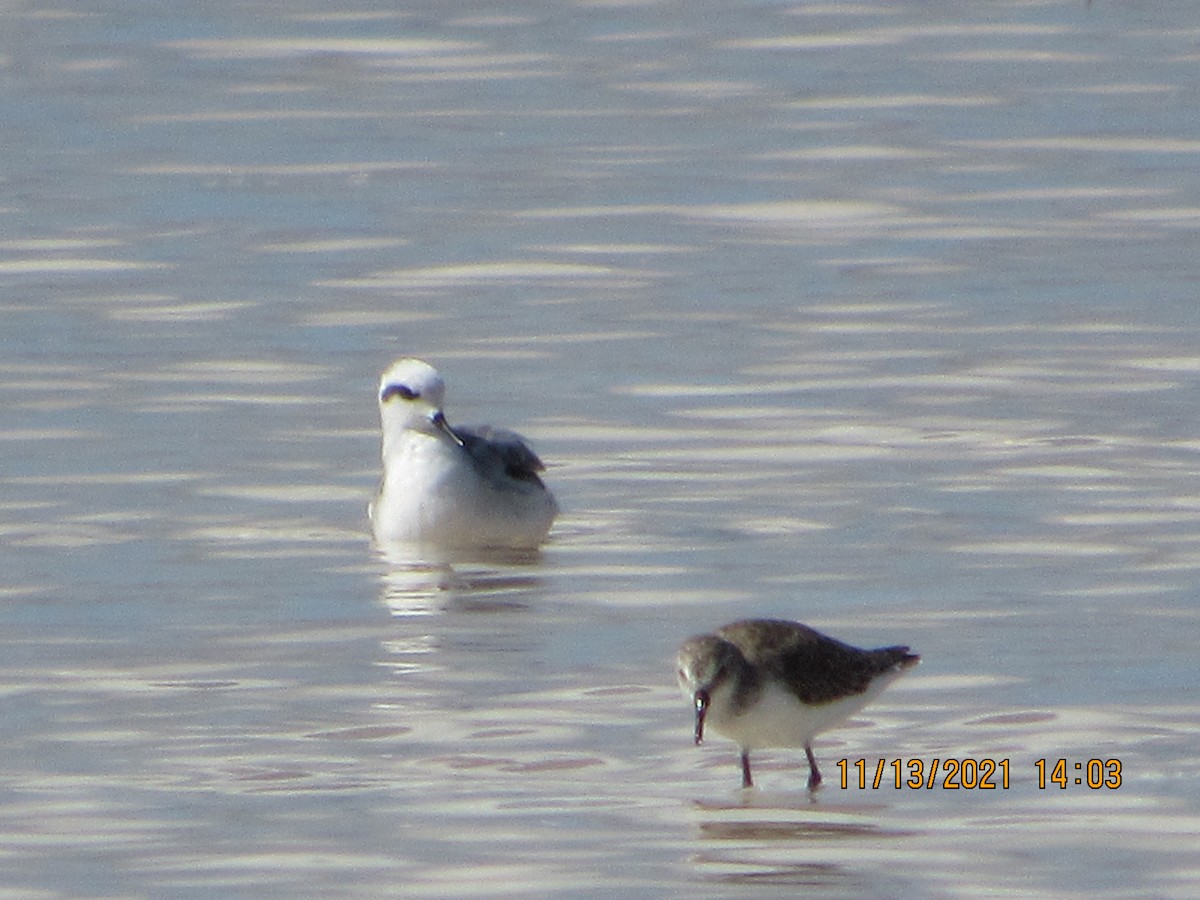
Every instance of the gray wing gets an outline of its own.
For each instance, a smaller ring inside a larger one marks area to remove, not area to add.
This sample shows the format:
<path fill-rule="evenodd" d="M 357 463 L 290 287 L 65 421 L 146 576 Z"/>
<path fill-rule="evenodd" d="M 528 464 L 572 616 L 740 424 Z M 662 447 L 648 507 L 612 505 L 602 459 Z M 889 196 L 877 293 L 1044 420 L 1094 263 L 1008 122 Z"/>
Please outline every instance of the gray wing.
<path fill-rule="evenodd" d="M 862 650 L 822 635 L 820 640 L 807 645 L 794 647 L 785 654 L 786 662 L 781 667 L 795 693 L 808 703 L 825 702 L 845 696 L 856 695 L 866 691 L 875 678 L 898 665 L 907 666 L 916 662 L 919 657 L 908 653 L 909 647 L 900 646 L 871 650 Z"/>
<path fill-rule="evenodd" d="M 905 646 L 865 650 L 851 646 L 800 624 L 776 620 L 749 620 L 721 628 L 718 633 L 745 649 L 747 645 L 755 646 L 757 661 L 771 671 L 805 703 L 816 704 L 862 693 L 878 675 L 896 666 L 909 667 L 920 659 Z"/>
<path fill-rule="evenodd" d="M 538 474 L 545 468 L 541 460 L 529 447 L 520 435 L 508 430 L 485 425 L 481 426 L 457 426 L 453 429 L 462 442 L 463 447 L 481 473 L 493 479 L 502 475 L 514 480 L 544 486 Z"/>

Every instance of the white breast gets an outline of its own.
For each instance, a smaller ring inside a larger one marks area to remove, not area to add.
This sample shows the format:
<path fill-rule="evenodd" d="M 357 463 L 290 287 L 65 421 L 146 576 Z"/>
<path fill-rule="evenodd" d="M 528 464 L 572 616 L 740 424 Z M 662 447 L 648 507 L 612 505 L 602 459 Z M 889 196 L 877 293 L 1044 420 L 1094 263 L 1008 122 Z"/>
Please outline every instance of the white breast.
<path fill-rule="evenodd" d="M 770 682 L 758 696 L 757 701 L 737 714 L 731 709 L 731 696 L 724 692 L 714 697 L 707 723 L 717 732 L 735 741 L 744 750 L 777 747 L 801 747 L 811 742 L 815 736 L 841 723 L 864 707 L 901 673 L 897 671 L 878 676 L 865 692 L 827 703 L 809 706 L 800 701 L 792 692 L 776 682 Z"/>
<path fill-rule="evenodd" d="M 544 540 L 557 511 L 553 498 L 542 489 L 525 492 L 497 489 L 478 474 L 457 445 L 441 438 L 409 431 L 387 449 L 383 484 L 369 511 L 376 538 L 383 542 L 418 542 L 450 546 L 492 546 L 535 547 Z"/>

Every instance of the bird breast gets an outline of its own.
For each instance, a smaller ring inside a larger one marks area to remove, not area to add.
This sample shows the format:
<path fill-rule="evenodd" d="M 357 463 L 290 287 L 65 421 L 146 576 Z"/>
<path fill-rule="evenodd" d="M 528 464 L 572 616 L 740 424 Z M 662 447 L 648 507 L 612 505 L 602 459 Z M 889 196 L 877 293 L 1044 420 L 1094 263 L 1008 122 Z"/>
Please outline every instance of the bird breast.
<path fill-rule="evenodd" d="M 866 706 L 893 678 L 882 676 L 875 679 L 865 692 L 825 703 L 810 705 L 804 703 L 786 687 L 774 681 L 766 683 L 754 699 L 740 708 L 728 700 L 709 712 L 708 727 L 735 741 L 744 749 L 801 747 L 811 742 L 815 736 L 839 724 Z"/>

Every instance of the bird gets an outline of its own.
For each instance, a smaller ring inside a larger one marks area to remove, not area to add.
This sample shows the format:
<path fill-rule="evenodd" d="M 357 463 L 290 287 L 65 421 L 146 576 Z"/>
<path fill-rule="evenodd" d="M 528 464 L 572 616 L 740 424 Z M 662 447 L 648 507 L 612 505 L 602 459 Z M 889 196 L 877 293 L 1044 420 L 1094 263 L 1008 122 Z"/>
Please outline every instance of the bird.
<path fill-rule="evenodd" d="M 815 792 L 822 779 L 812 747 L 814 736 L 835 726 L 863 708 L 889 684 L 921 660 L 904 645 L 861 650 L 797 622 L 775 619 L 746 619 L 730 623 L 711 633 L 688 638 L 681 646 L 676 660 L 679 685 L 692 704 L 695 716 L 694 744 L 701 745 L 706 725 L 739 744 L 744 789 L 753 787 L 750 752 L 764 747 L 804 747 L 810 769 L 808 789 Z"/>
<path fill-rule="evenodd" d="M 450 426 L 443 411 L 445 384 L 435 368 L 422 360 L 404 357 L 392 363 L 382 374 L 378 396 L 382 428 L 382 480 L 368 511 L 375 539 L 382 544 L 401 542 L 448 548 L 537 549 L 546 539 L 558 511 L 557 502 L 540 477 L 544 464 L 518 433 L 489 426 Z"/>

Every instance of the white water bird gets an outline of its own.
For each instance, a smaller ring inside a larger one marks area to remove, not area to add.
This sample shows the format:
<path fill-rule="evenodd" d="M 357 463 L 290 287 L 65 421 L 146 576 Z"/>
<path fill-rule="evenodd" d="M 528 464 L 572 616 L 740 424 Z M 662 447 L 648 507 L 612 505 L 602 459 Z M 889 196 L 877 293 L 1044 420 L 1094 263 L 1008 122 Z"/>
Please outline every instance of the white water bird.
<path fill-rule="evenodd" d="M 383 481 L 368 511 L 375 536 L 380 543 L 405 542 L 448 548 L 537 548 L 546 538 L 559 507 L 539 475 L 545 466 L 518 434 L 489 426 L 450 426 L 443 412 L 445 385 L 435 368 L 420 360 L 407 358 L 395 361 L 382 375 L 378 397 L 382 426 Z"/>

